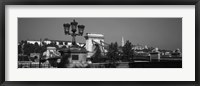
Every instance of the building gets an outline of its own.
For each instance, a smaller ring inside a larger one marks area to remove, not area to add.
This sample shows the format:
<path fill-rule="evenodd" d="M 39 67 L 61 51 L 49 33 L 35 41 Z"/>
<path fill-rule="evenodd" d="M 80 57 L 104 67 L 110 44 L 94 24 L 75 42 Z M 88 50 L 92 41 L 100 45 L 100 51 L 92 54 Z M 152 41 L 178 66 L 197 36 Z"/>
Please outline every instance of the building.
<path fill-rule="evenodd" d="M 64 68 L 68 67 L 66 68 L 82 67 L 86 67 L 87 65 L 87 50 L 83 47 L 81 47 L 77 45 L 73 45 L 72 47 L 68 48 L 64 48 L 60 49 L 59 53 L 60 52 L 62 57 L 61 59 L 61 63 L 60 61 L 61 65 L 58 67 Z"/>
<path fill-rule="evenodd" d="M 90 58 L 95 52 L 94 53 L 95 47 L 94 43 L 95 44 L 96 44 L 100 45 L 102 53 L 103 52 L 105 51 L 104 45 L 105 45 L 104 39 L 104 35 L 100 34 L 86 33 L 85 40 L 86 38 L 86 49 L 88 52 L 88 56 L 86 57 Z"/>
<path fill-rule="evenodd" d="M 148 49 L 147 45 L 143 46 L 143 45 L 136 44 L 138 45 L 133 45 L 133 49 L 135 50 L 139 50 Z"/>
<path fill-rule="evenodd" d="M 52 40 L 46 39 L 41 41 L 39 40 L 27 40 L 27 43 L 33 44 L 38 43 L 40 45 L 44 45 L 40 42 L 46 43 L 44 44 L 49 44 L 54 43 L 60 48 L 64 46 L 68 47 L 71 46 L 72 46 L 72 42 L 71 41 L 57 40 Z M 78 43 L 76 44 L 82 47 L 86 44 L 84 43 Z"/>
<path fill-rule="evenodd" d="M 39 62 L 39 61 L 40 56 L 41 58 L 40 53 L 30 53 L 30 59 L 34 62 Z"/>
<path fill-rule="evenodd" d="M 124 40 L 123 35 L 122 37 L 122 41 L 121 46 L 123 47 L 125 43 Z"/>
<path fill-rule="evenodd" d="M 47 49 L 44 53 L 43 51 L 43 56 L 45 56 L 44 60 L 45 59 L 46 59 L 58 57 L 60 56 L 60 54 L 55 47 L 47 47 Z"/>
<path fill-rule="evenodd" d="M 160 62 L 160 51 L 159 53 L 158 48 L 156 48 L 153 50 L 152 51 L 150 54 L 150 61 L 153 62 Z"/>
<path fill-rule="evenodd" d="M 175 50 L 171 53 L 172 58 L 173 57 L 182 57 L 182 53 L 181 53 L 180 49 L 177 49 Z"/>

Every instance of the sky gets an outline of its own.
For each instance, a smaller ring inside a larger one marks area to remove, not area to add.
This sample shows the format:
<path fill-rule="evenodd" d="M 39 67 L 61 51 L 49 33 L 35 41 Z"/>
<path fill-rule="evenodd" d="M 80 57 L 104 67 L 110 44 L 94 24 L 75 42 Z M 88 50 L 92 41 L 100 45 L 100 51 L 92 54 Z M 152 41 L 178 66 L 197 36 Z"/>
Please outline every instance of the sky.
<path fill-rule="evenodd" d="M 18 41 L 25 40 L 38 40 L 47 38 L 53 40 L 62 40 L 71 41 L 72 37 L 68 35 L 65 35 L 64 32 L 63 24 L 72 22 L 73 20 L 74 19 L 81 25 L 85 25 L 84 35 L 87 33 L 94 33 L 103 34 L 105 38 L 105 42 L 108 43 L 114 42 L 118 42 L 119 45 L 121 45 L 122 36 L 126 42 L 126 40 L 128 40 L 133 44 L 147 45 L 149 47 L 157 47 L 160 49 L 166 49 L 171 50 L 178 49 L 176 48 L 182 49 L 182 18 L 22 18 L 18 18 Z M 85 43 L 85 38 L 82 36 L 77 36 L 76 39 L 77 42 Z"/>

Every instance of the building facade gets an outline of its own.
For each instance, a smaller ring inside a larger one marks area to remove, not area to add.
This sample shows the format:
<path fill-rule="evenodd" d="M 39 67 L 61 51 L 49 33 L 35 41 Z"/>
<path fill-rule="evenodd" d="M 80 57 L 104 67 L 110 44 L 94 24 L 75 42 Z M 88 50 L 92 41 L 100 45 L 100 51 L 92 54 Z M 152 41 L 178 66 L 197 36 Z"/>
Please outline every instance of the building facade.
<path fill-rule="evenodd" d="M 40 40 L 27 40 L 27 43 L 30 43 L 30 44 L 35 44 L 35 43 L 38 43 L 38 44 L 43 46 L 43 43 L 45 43 L 45 44 L 51 44 L 51 43 L 55 43 L 60 49 L 61 47 L 66 46 L 68 48 L 69 46 L 72 46 L 72 42 L 71 41 L 63 41 L 63 40 L 43 40 L 43 41 L 40 41 Z M 82 48 L 85 45 L 85 43 L 77 43 L 77 45 L 81 46 Z M 42 42 L 44 42 L 42 43 Z"/>

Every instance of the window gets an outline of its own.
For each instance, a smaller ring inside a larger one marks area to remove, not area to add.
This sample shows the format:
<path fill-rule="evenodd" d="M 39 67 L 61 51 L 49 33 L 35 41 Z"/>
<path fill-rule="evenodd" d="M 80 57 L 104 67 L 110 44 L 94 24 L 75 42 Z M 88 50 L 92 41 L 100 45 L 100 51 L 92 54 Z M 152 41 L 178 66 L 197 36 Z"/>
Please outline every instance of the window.
<path fill-rule="evenodd" d="M 78 60 L 78 55 L 72 55 L 72 60 Z"/>

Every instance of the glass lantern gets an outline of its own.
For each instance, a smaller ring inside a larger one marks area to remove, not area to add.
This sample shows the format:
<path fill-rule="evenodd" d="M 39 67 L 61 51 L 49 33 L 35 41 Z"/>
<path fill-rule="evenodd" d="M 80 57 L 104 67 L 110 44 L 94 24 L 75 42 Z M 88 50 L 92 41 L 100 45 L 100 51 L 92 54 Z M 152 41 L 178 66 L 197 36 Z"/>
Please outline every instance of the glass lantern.
<path fill-rule="evenodd" d="M 78 30 L 80 35 L 82 36 L 84 31 L 85 26 L 83 25 L 78 25 Z"/>
<path fill-rule="evenodd" d="M 75 33 L 76 31 L 76 27 L 77 29 L 78 21 L 77 23 L 74 19 L 72 23 L 71 21 L 72 32 Z"/>
<path fill-rule="evenodd" d="M 70 24 L 66 23 L 64 25 L 63 23 L 64 29 L 65 34 L 69 34 L 70 32 L 69 33 L 70 28 Z"/>

